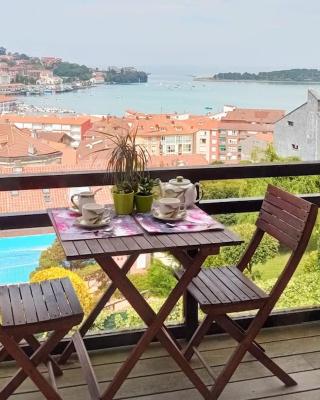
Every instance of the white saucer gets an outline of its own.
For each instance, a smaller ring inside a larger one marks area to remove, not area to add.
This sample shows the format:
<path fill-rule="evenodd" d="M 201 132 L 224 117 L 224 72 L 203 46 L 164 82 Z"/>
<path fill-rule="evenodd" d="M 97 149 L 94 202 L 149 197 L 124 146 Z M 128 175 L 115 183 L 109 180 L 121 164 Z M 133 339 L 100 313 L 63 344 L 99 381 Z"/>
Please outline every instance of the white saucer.
<path fill-rule="evenodd" d="M 111 219 L 109 218 L 104 219 L 102 220 L 97 224 L 89 223 L 82 219 L 82 217 L 78 217 L 80 218 L 76 218 L 75 225 L 86 228 L 90 228 L 91 229 L 105 227 L 109 225 L 109 226 L 110 227 L 104 229 L 107 230 L 111 230 L 114 228 L 108 224 L 110 224 Z"/>
<path fill-rule="evenodd" d="M 179 213 L 174 217 L 169 217 L 164 215 L 159 212 L 161 211 L 157 209 L 153 209 L 152 212 L 153 217 L 160 220 L 167 221 L 178 221 L 183 219 L 186 215 L 186 211 L 184 210 L 179 211 Z"/>

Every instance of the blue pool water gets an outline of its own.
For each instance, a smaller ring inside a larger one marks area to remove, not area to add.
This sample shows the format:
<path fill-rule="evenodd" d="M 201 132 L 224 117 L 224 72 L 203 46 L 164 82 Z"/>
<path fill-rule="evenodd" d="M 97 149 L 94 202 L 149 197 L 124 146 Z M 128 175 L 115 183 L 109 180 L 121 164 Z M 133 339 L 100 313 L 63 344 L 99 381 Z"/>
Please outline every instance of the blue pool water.
<path fill-rule="evenodd" d="M 44 235 L 20 236 L 15 237 L 0 238 L 0 284 L 4 284 L 21 282 L 25 282 L 29 281 L 29 275 L 38 265 L 38 263 L 41 252 L 51 245 L 55 238 L 55 234 L 48 234 Z"/>

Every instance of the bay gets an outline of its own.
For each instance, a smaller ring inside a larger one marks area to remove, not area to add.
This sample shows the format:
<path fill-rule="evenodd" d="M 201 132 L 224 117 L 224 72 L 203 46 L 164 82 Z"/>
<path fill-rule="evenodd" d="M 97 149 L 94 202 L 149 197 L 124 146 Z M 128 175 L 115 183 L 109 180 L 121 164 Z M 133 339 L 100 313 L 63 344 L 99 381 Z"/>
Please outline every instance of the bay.
<path fill-rule="evenodd" d="M 274 108 L 290 111 L 306 101 L 308 87 L 320 91 L 320 84 L 298 84 L 246 82 L 216 82 L 194 81 L 190 74 L 180 73 L 157 73 L 150 75 L 148 83 L 142 84 L 120 85 L 103 85 L 68 93 L 50 94 L 38 97 L 30 96 L 20 98 L 24 103 L 40 106 L 74 110 L 78 113 L 122 115 L 128 109 L 149 113 L 167 113 L 171 112 L 184 113 L 204 114 L 208 112 L 207 106 L 212 108 L 211 112 L 220 112 L 225 104 L 251 108 Z"/>

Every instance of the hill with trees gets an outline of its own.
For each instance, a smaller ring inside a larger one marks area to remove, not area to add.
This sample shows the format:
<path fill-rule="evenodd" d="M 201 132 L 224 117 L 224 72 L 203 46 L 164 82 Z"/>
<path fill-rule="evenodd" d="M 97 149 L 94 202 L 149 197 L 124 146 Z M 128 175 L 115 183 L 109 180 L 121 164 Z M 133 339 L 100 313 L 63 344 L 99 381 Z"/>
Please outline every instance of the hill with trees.
<path fill-rule="evenodd" d="M 278 82 L 320 82 L 320 70 L 316 69 L 292 69 L 288 70 L 284 70 L 264 72 L 254 73 L 243 72 L 245 73 L 235 72 L 219 73 L 207 78 L 195 78 L 198 80 L 228 81 L 255 81 Z"/>

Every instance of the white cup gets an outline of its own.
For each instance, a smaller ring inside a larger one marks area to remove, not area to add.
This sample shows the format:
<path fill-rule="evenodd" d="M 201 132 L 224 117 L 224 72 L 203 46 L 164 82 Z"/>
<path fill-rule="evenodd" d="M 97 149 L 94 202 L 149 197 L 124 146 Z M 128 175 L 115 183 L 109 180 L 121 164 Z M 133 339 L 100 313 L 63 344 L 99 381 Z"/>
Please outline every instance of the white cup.
<path fill-rule="evenodd" d="M 95 193 L 89 191 L 85 191 L 71 196 L 71 201 L 74 207 L 80 211 L 80 213 L 82 213 L 82 209 L 85 204 L 94 203 L 95 203 L 95 201 L 94 197 Z"/>
<path fill-rule="evenodd" d="M 173 218 L 177 216 L 179 212 L 185 210 L 185 206 L 181 202 L 179 198 L 161 198 L 158 202 L 161 215 L 169 218 Z"/>
<path fill-rule="evenodd" d="M 110 211 L 106 209 L 104 205 L 102 205 L 94 203 L 87 203 L 82 206 L 82 217 L 85 222 L 89 224 L 93 224 L 93 225 L 101 223 L 102 220 L 110 217 Z"/>

